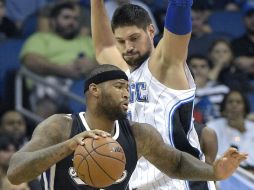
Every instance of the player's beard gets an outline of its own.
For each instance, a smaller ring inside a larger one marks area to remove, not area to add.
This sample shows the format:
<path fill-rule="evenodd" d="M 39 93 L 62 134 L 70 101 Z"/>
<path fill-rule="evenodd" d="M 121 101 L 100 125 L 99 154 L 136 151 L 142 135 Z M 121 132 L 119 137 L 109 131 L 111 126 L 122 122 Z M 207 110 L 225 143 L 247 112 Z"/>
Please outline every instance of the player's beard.
<path fill-rule="evenodd" d="M 138 68 L 148 59 L 151 53 L 151 52 L 149 49 L 145 54 L 141 55 L 139 53 L 139 56 L 135 59 L 130 60 L 124 59 L 130 67 L 137 69 Z"/>
<path fill-rule="evenodd" d="M 140 52 L 135 53 L 139 56 L 137 58 L 129 59 L 125 59 L 124 56 L 125 54 L 122 55 L 123 59 L 125 60 L 128 65 L 134 69 L 136 69 L 140 67 L 150 56 L 152 51 L 152 45 L 148 36 L 147 37 L 146 44 L 145 44 L 147 48 L 147 51 L 142 55 L 141 56 Z"/>
<path fill-rule="evenodd" d="M 102 92 L 102 98 L 101 96 L 100 103 L 98 105 L 98 110 L 101 114 L 106 115 L 109 119 L 114 120 L 124 119 L 127 118 L 127 112 L 126 112 L 122 109 L 121 108 L 121 102 L 117 103 L 114 101 L 108 101 L 113 99 L 110 94 L 108 94 L 104 92 L 103 94 Z"/>

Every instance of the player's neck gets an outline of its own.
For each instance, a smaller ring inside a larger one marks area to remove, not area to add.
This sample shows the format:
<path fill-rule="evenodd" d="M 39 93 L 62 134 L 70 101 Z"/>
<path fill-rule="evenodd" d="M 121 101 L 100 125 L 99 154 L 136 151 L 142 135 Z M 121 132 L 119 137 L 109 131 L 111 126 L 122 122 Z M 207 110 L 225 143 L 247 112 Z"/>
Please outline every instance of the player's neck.
<path fill-rule="evenodd" d="M 115 125 L 115 121 L 108 119 L 106 116 L 92 112 L 87 111 L 84 115 L 85 118 L 87 123 L 91 130 L 97 129 L 105 131 L 109 133 L 111 133 L 114 129 Z"/>

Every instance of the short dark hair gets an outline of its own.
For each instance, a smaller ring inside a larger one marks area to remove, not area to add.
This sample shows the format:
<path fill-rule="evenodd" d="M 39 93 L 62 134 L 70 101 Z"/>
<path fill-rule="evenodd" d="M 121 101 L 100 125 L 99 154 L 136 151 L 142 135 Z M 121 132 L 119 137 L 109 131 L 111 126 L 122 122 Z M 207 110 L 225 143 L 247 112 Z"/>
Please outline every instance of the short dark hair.
<path fill-rule="evenodd" d="M 250 112 L 250 107 L 248 99 L 245 94 L 240 91 L 236 90 L 232 90 L 227 94 L 225 95 L 223 101 L 221 103 L 220 108 L 220 112 L 223 113 L 225 111 L 227 99 L 229 98 L 229 95 L 235 92 L 239 93 L 243 100 L 244 106 L 244 117 L 246 117 Z"/>
<path fill-rule="evenodd" d="M 63 9 L 69 9 L 74 10 L 75 8 L 75 4 L 70 2 L 66 2 L 64 3 L 60 3 L 54 6 L 51 10 L 50 14 L 50 18 L 54 18 L 58 17 L 58 16 L 61 12 Z"/>
<path fill-rule="evenodd" d="M 190 62 L 194 59 L 197 59 L 206 60 L 208 64 L 208 67 L 211 68 L 212 67 L 210 62 L 209 61 L 207 57 L 201 54 L 194 54 L 192 55 L 187 58 L 187 62 L 188 66 L 191 66 Z"/>
<path fill-rule="evenodd" d="M 203 59 L 206 60 L 207 60 L 207 57 L 201 54 L 192 54 L 194 55 L 190 55 L 187 59 L 187 63 L 188 63 L 193 59 L 202 59 L 203 61 Z"/>
<path fill-rule="evenodd" d="M 126 4 L 122 6 L 118 8 L 117 8 L 113 15 L 111 24 L 113 32 L 114 32 L 116 28 L 123 26 L 136 26 L 145 30 L 147 26 L 149 26 L 152 22 L 150 17 L 147 11 L 143 8 L 137 5 L 131 4 Z"/>

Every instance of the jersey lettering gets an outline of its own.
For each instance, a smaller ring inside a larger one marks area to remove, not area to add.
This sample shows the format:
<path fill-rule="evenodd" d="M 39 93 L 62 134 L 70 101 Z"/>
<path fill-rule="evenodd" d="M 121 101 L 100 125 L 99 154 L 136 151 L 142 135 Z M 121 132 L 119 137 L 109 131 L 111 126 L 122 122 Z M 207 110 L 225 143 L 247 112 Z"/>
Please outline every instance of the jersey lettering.
<path fill-rule="evenodd" d="M 130 96 L 130 103 L 134 103 L 135 101 L 135 100 L 139 102 L 148 102 L 148 93 L 147 86 L 146 82 L 135 82 L 137 83 L 132 82 L 129 86 Z"/>

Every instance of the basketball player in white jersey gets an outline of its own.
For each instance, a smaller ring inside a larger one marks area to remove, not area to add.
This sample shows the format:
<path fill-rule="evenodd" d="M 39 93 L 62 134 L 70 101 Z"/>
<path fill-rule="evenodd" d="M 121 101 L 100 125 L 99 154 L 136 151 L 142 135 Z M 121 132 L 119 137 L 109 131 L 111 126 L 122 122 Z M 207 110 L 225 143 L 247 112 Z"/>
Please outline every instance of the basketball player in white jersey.
<path fill-rule="evenodd" d="M 92 34 L 96 52 L 97 61 L 101 64 L 114 64 L 125 71 L 129 70 L 130 92 L 129 117 L 132 121 L 148 123 L 156 127 L 163 137 L 164 141 L 170 145 L 180 150 L 187 152 L 202 160 L 203 154 L 201 153 L 197 135 L 192 123 L 192 111 L 195 92 L 195 86 L 194 81 L 186 64 L 188 45 L 191 34 L 191 10 L 192 0 L 170 0 L 165 20 L 164 35 L 155 50 L 153 43 L 154 29 L 151 20 L 146 11 L 140 7 L 136 5 L 127 4 L 117 9 L 112 18 L 111 26 L 105 10 L 103 0 L 91 0 L 92 22 Z M 170 179 L 158 170 L 142 157 L 138 163 L 137 168 L 133 175 L 129 186 L 134 189 L 157 190 L 190 190 L 190 182 Z M 215 189 L 213 183 L 201 182 L 201 190 L 211 189 Z"/>

